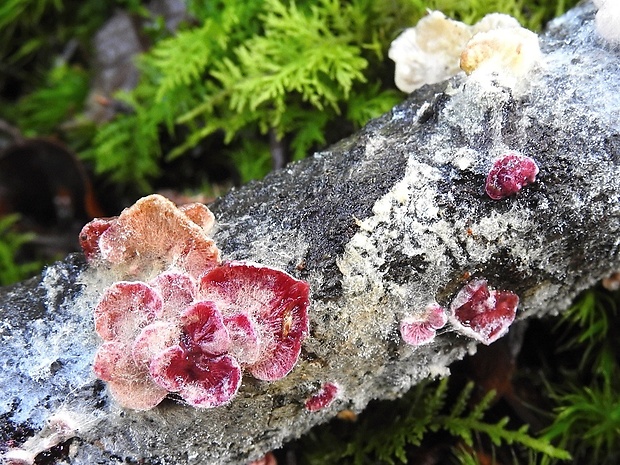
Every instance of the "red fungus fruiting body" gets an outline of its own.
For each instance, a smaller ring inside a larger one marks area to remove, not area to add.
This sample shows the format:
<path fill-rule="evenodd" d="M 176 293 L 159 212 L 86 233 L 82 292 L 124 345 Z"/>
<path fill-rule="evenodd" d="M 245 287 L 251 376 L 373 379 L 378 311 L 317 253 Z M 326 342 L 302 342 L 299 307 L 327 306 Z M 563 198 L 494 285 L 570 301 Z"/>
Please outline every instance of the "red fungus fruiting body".
<path fill-rule="evenodd" d="M 177 392 L 187 403 L 196 407 L 209 408 L 220 406 L 230 401 L 239 389 L 242 375 L 240 366 L 232 356 L 227 355 L 213 356 L 197 351 L 189 351 L 177 345 L 167 349 L 154 358 L 150 366 L 150 374 L 158 385 L 171 392 Z"/>
<path fill-rule="evenodd" d="M 259 459 L 251 462 L 246 465 L 278 465 L 275 457 L 273 453 L 269 452 Z"/>
<path fill-rule="evenodd" d="M 426 344 L 432 341 L 435 337 L 437 330 L 445 326 L 447 319 L 446 311 L 439 304 L 433 303 L 427 306 L 424 312 L 421 316 L 412 316 L 404 318 L 400 324 L 400 330 L 403 340 L 408 344 L 415 346 Z"/>
<path fill-rule="evenodd" d="M 532 158 L 514 152 L 510 152 L 495 160 L 486 180 L 485 191 L 489 197 L 495 200 L 500 200 L 517 193 L 522 187 L 535 181 L 535 178 L 539 171 L 537 164 Z"/>
<path fill-rule="evenodd" d="M 309 304 L 309 287 L 307 283 L 298 280 L 279 270 L 252 264 L 231 262 L 215 268 L 203 277 L 200 284 L 199 295 L 206 300 L 213 301 L 225 316 L 242 314 L 255 323 L 255 329 L 258 334 L 258 360 L 247 368 L 253 376 L 261 380 L 271 381 L 279 379 L 287 375 L 296 363 L 300 354 L 302 341 L 308 333 L 309 326 L 307 311 Z M 249 352 L 253 350 L 251 346 L 257 342 L 251 335 L 247 341 Z M 246 342 L 239 331 L 237 344 L 242 347 Z"/>
<path fill-rule="evenodd" d="M 340 392 L 340 388 L 338 384 L 333 382 L 327 382 L 320 388 L 318 392 L 306 400 L 305 405 L 306 409 L 313 412 L 329 407 L 338 396 Z"/>
<path fill-rule="evenodd" d="M 99 241 L 101 236 L 110 226 L 113 220 L 104 218 L 97 218 L 85 225 L 79 236 L 80 245 L 87 260 L 93 260 L 100 256 Z"/>
<path fill-rule="evenodd" d="M 475 279 L 462 288 L 456 296 L 450 306 L 450 320 L 455 329 L 487 345 L 495 341 L 507 332 L 515 317 L 519 299 L 517 295 L 509 291 L 494 290 L 489 289 L 486 279 Z"/>
<path fill-rule="evenodd" d="M 95 329 L 104 342 L 96 354 L 93 368 L 96 375 L 107 383 L 114 398 L 124 407 L 139 410 L 153 408 L 170 392 L 175 392 L 191 405 L 203 408 L 217 407 L 230 401 L 240 388 L 243 368 L 260 380 L 272 381 L 284 377 L 292 370 L 300 355 L 302 341 L 308 333 L 309 285 L 280 270 L 255 264 L 236 262 L 221 264 L 218 249 L 207 235 L 213 227 L 213 215 L 204 205 L 194 204 L 178 208 L 161 196 L 153 195 L 140 200 L 117 218 L 94 220 L 84 227 L 80 239 L 88 260 L 95 265 L 101 263 L 125 277 L 145 278 L 150 281 L 118 281 L 106 290 L 94 311 Z"/>

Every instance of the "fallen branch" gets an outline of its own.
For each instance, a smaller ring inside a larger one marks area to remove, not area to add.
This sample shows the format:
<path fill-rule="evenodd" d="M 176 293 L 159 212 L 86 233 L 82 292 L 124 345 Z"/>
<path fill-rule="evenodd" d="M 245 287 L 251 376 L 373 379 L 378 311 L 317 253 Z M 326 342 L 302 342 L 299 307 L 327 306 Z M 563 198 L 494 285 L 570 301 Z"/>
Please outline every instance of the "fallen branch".
<path fill-rule="evenodd" d="M 1 335 L 0 430 L 10 457 L 31 461 L 36 453 L 53 450 L 68 463 L 244 463 L 326 421 L 342 409 L 362 410 L 372 398 L 396 398 L 422 379 L 447 373 L 449 364 L 475 349 L 476 343 L 449 323 L 431 343 L 415 347 L 404 343 L 398 330 L 401 319 L 423 315 L 429 302 L 446 308 L 465 283 L 484 278 L 495 289 L 510 291 L 520 297 L 517 320 L 563 311 L 576 294 L 620 267 L 620 116 L 619 50 L 597 37 L 593 29 L 594 6 L 586 3 L 555 22 L 541 39 L 546 64 L 533 73 L 526 92 L 517 95 L 507 88 L 465 77 L 421 89 L 390 113 L 374 121 L 357 134 L 325 151 L 227 195 L 212 207 L 218 224 L 214 237 L 226 260 L 250 260 L 281 269 L 311 284 L 310 333 L 303 346 L 300 362 L 288 376 L 276 382 L 257 381 L 248 375 L 232 403 L 212 409 L 194 409 L 173 398 L 144 413 L 120 409 L 91 371 L 99 340 L 93 329 L 92 309 L 114 276 L 87 270 L 81 256 L 72 256 L 48 268 L 41 277 L 0 290 Z M 507 199 L 493 200 L 485 194 L 485 180 L 495 158 L 510 150 L 532 157 L 540 168 L 535 181 Z M 329 407 L 307 409 L 305 403 L 327 383 L 335 383 L 341 390 Z"/>

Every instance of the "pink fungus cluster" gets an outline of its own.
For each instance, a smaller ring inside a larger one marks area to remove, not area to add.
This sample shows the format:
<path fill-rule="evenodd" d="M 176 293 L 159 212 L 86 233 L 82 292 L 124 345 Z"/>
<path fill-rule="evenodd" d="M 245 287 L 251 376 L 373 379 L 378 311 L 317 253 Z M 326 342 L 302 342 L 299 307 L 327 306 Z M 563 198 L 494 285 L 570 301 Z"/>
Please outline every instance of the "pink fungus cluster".
<path fill-rule="evenodd" d="M 495 200 L 500 200 L 517 193 L 525 186 L 535 181 L 535 178 L 539 171 L 537 164 L 532 158 L 514 152 L 510 152 L 496 159 L 486 179 L 485 190 L 488 196 Z"/>
<path fill-rule="evenodd" d="M 495 341 L 505 334 L 514 320 L 519 300 L 517 295 L 509 291 L 489 289 L 487 281 L 483 279 L 475 279 L 464 286 L 457 294 L 450 305 L 448 313 L 437 303 L 430 303 L 421 315 L 405 317 L 400 323 L 401 336 L 406 343 L 415 346 L 427 344 L 434 340 L 437 330 L 445 326 L 448 320 L 456 331 L 461 333 L 488 345 Z"/>
<path fill-rule="evenodd" d="M 340 392 L 340 388 L 338 384 L 333 382 L 326 382 L 321 386 L 320 390 L 305 401 L 305 406 L 308 411 L 313 412 L 329 407 L 338 396 Z"/>
<path fill-rule="evenodd" d="M 294 367 L 300 355 L 302 341 L 308 333 L 309 285 L 275 268 L 240 262 L 221 263 L 219 252 L 207 234 L 213 223 L 212 215 L 203 205 L 195 204 L 179 209 L 163 197 L 150 195 L 124 211 L 118 218 L 94 220 L 84 227 L 80 238 L 87 258 L 95 265 L 104 264 L 134 278 L 140 277 L 149 279 L 120 280 L 107 288 L 95 309 L 95 329 L 103 341 L 95 356 L 94 371 L 98 378 L 106 381 L 113 396 L 124 407 L 139 410 L 152 409 L 170 393 L 176 393 L 190 405 L 205 408 L 215 407 L 229 402 L 239 390 L 243 369 L 259 380 L 274 381 L 286 376 Z"/>
<path fill-rule="evenodd" d="M 447 317 L 445 310 L 438 303 L 431 303 L 425 309 L 422 315 L 416 316 L 410 316 L 403 319 L 400 324 L 400 332 L 403 339 L 406 343 L 415 346 L 423 345 L 431 342 L 435 337 L 437 330 L 446 325 Z"/>
<path fill-rule="evenodd" d="M 450 306 L 450 322 L 457 330 L 487 345 L 495 341 L 505 334 L 514 320 L 519 300 L 518 296 L 510 291 L 506 291 L 489 289 L 487 281 L 483 279 L 475 279 L 463 287 L 455 297 Z"/>

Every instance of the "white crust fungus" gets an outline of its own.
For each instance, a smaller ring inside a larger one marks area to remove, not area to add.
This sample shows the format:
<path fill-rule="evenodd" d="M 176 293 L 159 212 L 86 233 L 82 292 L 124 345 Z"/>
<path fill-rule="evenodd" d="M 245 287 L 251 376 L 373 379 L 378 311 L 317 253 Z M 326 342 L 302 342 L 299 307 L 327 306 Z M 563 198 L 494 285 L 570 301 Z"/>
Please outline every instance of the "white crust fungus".
<path fill-rule="evenodd" d="M 432 11 L 418 22 L 416 27 L 407 29 L 392 42 L 388 55 L 396 63 L 395 78 L 396 86 L 401 90 L 408 93 L 424 85 L 443 81 L 459 72 L 459 58 L 460 52 L 471 36 L 470 28 L 463 23 L 448 18 L 442 13 L 438 11 Z"/>
<path fill-rule="evenodd" d="M 468 74 L 481 67 L 485 73 L 496 73 L 506 75 L 510 78 L 502 80 L 504 84 L 511 86 L 515 79 L 527 74 L 542 58 L 536 34 L 522 27 L 516 19 L 508 15 L 496 13 L 487 15 L 472 27 L 448 18 L 440 11 L 431 11 L 428 15 L 421 19 L 415 27 L 407 29 L 392 42 L 388 55 L 396 63 L 395 74 L 395 83 L 400 90 L 410 93 L 426 84 L 437 83 L 455 75 L 462 69 Z"/>
<path fill-rule="evenodd" d="M 594 3 L 599 9 L 595 17 L 595 26 L 599 35 L 608 41 L 616 44 L 620 44 L 620 1 L 616 0 L 594 0 Z"/>

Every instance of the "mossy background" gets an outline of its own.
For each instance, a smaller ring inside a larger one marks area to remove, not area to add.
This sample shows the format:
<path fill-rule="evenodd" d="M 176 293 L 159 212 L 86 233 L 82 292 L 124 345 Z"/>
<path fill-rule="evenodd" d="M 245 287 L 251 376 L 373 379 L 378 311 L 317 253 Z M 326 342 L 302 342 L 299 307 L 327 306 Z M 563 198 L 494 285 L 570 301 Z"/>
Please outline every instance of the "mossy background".
<path fill-rule="evenodd" d="M 431 8 L 471 24 L 493 11 L 512 14 L 526 27 L 540 32 L 546 22 L 574 5 L 576 0 L 348 0 L 287 1 L 283 0 L 186 0 L 184 18 L 173 31 L 166 26 L 165 18 L 151 12 L 147 3 L 136 0 L 4 0 L 0 6 L 0 150 L 8 150 L 17 140 L 52 140 L 74 156 L 88 177 L 101 212 L 111 215 L 141 195 L 162 189 L 209 198 L 237 185 L 262 177 L 269 171 L 321 149 L 350 134 L 407 97 L 393 86 L 394 65 L 386 56 L 391 42 L 404 28 L 412 26 Z M 620 456 L 620 379 L 618 368 L 618 293 L 596 288 L 582 295 L 560 321 L 533 322 L 526 331 L 520 352 L 512 358 L 505 355 L 501 341 L 470 360 L 456 365 L 449 380 L 420 384 L 399 402 L 374 404 L 354 421 L 338 419 L 276 453 L 280 463 L 554 463 L 569 460 L 575 463 L 618 463 Z M 143 51 L 135 59 L 140 78 L 134 87 L 109 94 L 99 93 L 94 84 L 101 72 L 94 59 L 97 31 L 120 10 L 130 15 Z M 75 234 L 61 222 L 45 224 L 7 207 L 0 209 L 0 284 L 7 285 L 37 272 L 43 259 L 60 258 L 72 248 L 58 248 L 54 256 L 23 252 L 25 246 L 50 232 Z M 560 339 L 564 345 L 548 347 L 538 341 Z M 74 223 L 83 224 L 92 210 L 74 218 Z M 480 375 L 471 366 L 494 366 Z"/>
<path fill-rule="evenodd" d="M 98 175 L 113 181 L 131 195 L 144 194 L 155 188 L 208 189 L 218 183 L 243 183 L 263 176 L 275 165 L 304 157 L 346 136 L 388 110 L 406 96 L 393 86 L 393 63 L 386 57 L 390 43 L 402 30 L 415 24 L 430 9 L 436 9 L 471 24 L 492 11 L 512 14 L 526 27 L 540 31 L 545 22 L 573 5 L 575 0 L 470 0 L 465 2 L 452 0 L 323 0 L 290 2 L 279 0 L 186 0 L 186 17 L 174 32 L 140 0 L 117 0 L 106 2 L 70 0 L 7 0 L 0 9 L 0 117 L 29 137 L 52 136 L 61 140 Z M 133 16 L 144 52 L 135 58 L 141 74 L 137 87 L 110 95 L 98 95 L 91 87 L 101 69 L 94 65 L 93 49 L 97 30 L 119 9 Z M 93 116 L 102 98 L 113 100 L 107 104 L 117 109 L 111 118 L 99 119 Z"/>

